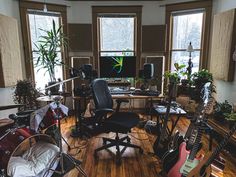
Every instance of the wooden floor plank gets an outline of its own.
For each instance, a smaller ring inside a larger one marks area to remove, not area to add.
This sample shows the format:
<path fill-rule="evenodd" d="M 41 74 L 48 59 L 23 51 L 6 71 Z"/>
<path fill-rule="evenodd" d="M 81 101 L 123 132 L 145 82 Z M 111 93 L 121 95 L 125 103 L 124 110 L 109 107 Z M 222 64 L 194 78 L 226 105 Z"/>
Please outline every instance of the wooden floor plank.
<path fill-rule="evenodd" d="M 77 154 L 76 153 L 80 149 L 74 149 L 70 151 L 71 154 L 75 154 L 74 158 L 82 160 L 82 167 L 86 172 L 89 177 L 160 177 L 159 173 L 161 169 L 161 165 L 159 159 L 152 155 L 153 151 L 153 147 L 152 146 L 156 138 L 156 136 L 147 133 L 142 129 L 136 128 L 132 129 L 132 132 L 130 133 L 131 141 L 134 144 L 140 145 L 143 149 L 144 153 L 140 155 L 139 150 L 131 148 L 127 148 L 125 152 L 122 157 L 122 161 L 121 165 L 117 165 L 115 159 L 115 148 L 111 148 L 111 152 L 104 150 L 98 152 L 98 156 L 97 160 L 93 157 L 94 150 L 102 145 L 102 136 L 112 138 L 116 137 L 114 133 L 104 134 L 99 135 L 86 140 L 82 140 L 78 138 L 72 138 L 70 135 L 71 126 L 75 125 L 74 124 L 74 119 L 72 116 L 62 123 L 62 127 L 63 137 L 68 141 L 71 146 L 78 146 L 82 147 L 81 152 Z M 226 167 L 224 173 L 224 177 L 232 177 L 236 176 L 236 166 L 233 161 L 229 161 L 230 157 L 223 155 L 227 160 Z M 185 133 L 189 122 L 187 119 L 181 119 L 177 126 L 178 130 L 183 134 Z M 64 176 L 66 177 L 81 177 L 77 170 L 72 170 Z M 202 152 L 208 151 L 207 150 L 208 139 L 205 135 L 203 138 L 203 144 L 204 144 Z M 65 150 L 67 149 L 65 143 L 64 145 Z M 216 146 L 215 142 L 213 146 Z"/>

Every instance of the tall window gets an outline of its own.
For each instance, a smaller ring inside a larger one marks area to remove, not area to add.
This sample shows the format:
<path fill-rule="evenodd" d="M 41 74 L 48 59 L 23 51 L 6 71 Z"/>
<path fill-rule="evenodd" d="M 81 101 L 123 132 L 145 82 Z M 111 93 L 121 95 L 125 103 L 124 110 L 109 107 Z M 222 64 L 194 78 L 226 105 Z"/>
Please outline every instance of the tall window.
<path fill-rule="evenodd" d="M 39 69 L 35 64 L 38 58 L 37 49 L 35 46 L 40 39 L 40 36 L 45 35 L 45 31 L 43 30 L 51 30 L 52 28 L 53 20 L 55 21 L 56 27 L 57 28 L 58 28 L 60 23 L 60 19 L 59 15 L 53 14 L 55 15 L 51 15 L 44 13 L 38 13 L 33 11 L 29 11 L 28 15 L 29 21 L 30 35 L 32 50 L 33 63 L 34 77 L 36 85 L 36 88 L 42 89 L 46 87 L 45 86 L 50 80 L 49 74 L 46 69 Z M 62 79 L 62 66 L 57 66 L 55 69 L 55 74 L 56 78 L 58 78 Z M 61 53 L 59 48 L 58 55 L 58 60 L 61 60 Z"/>
<path fill-rule="evenodd" d="M 42 69 L 38 70 L 35 66 L 35 60 L 37 57 L 37 50 L 35 44 L 40 40 L 40 36 L 45 35 L 44 30 L 48 30 L 52 29 L 54 19 L 57 28 L 61 24 L 63 27 L 63 33 L 67 35 L 67 25 L 63 25 L 67 23 L 67 10 L 66 12 L 67 7 L 63 5 L 47 4 L 39 2 L 20 1 L 20 7 L 21 23 L 23 39 L 25 59 L 26 78 L 30 79 L 36 83 L 36 87 L 40 89 L 44 89 L 49 80 L 48 72 L 44 72 L 47 70 Z M 64 63 L 68 64 L 67 51 L 62 48 L 58 48 L 58 60 L 63 60 Z M 64 71 L 66 67 L 56 67 L 56 78 L 64 79 L 62 78 L 66 76 L 66 74 Z"/>
<path fill-rule="evenodd" d="M 134 70 L 132 70 L 132 76 L 137 75 L 137 72 L 141 63 L 140 61 L 141 53 L 141 26 L 142 6 L 93 6 L 92 8 L 93 20 L 92 18 L 93 26 L 93 49 L 95 69 L 97 69 L 101 76 L 101 66 L 102 62 L 98 62 L 106 58 L 111 58 L 112 64 L 117 63 L 110 68 L 118 67 L 120 73 L 122 66 L 133 66 Z M 123 61 L 132 61 L 128 59 L 134 59 L 135 64 L 128 64 Z M 117 75 L 117 77 L 126 77 L 123 75 Z M 129 76 L 131 77 L 131 73 Z M 115 76 L 110 77 L 116 77 Z"/>
<path fill-rule="evenodd" d="M 134 56 L 135 54 L 135 17 L 101 17 L 99 18 L 100 30 L 100 56 Z"/>
<path fill-rule="evenodd" d="M 186 50 L 190 42 L 194 48 L 194 52 L 192 52 L 191 56 L 193 64 L 192 72 L 196 72 L 199 70 L 200 62 L 200 57 L 202 50 L 201 45 L 202 47 L 202 34 L 203 16 L 203 12 L 199 12 L 193 11 L 194 12 L 180 13 L 173 13 L 172 16 L 173 16 L 172 23 L 173 21 L 172 28 L 172 37 L 171 58 L 171 70 L 174 70 L 174 63 L 179 63 L 184 64 L 188 67 L 189 54 Z"/>
<path fill-rule="evenodd" d="M 191 53 L 193 65 L 192 72 L 195 72 L 203 68 L 207 69 L 208 65 L 208 56 L 210 29 L 211 20 L 212 0 L 206 0 L 204 1 L 195 1 L 178 3 L 174 4 L 170 4 L 166 6 L 166 16 L 167 32 L 168 30 L 167 37 L 167 43 L 166 64 L 166 70 L 173 70 L 173 64 L 176 62 L 187 65 L 188 67 L 189 53 L 185 50 L 188 48 L 190 41 L 195 51 Z"/>

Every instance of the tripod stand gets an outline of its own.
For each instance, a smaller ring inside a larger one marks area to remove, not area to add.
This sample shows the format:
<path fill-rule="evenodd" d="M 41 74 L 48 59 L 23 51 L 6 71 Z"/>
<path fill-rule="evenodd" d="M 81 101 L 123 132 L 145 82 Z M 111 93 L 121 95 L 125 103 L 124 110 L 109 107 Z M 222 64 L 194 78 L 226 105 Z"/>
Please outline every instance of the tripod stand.
<path fill-rule="evenodd" d="M 45 177 L 48 175 L 49 171 L 54 171 L 52 172 L 56 173 L 61 176 L 65 174 L 72 169 L 75 168 L 84 176 L 87 177 L 87 175 L 83 169 L 82 169 L 80 165 L 81 165 L 81 161 L 78 160 L 74 158 L 70 155 L 63 152 L 62 146 L 62 142 L 61 125 L 60 120 L 61 118 L 59 110 L 60 110 L 59 103 L 60 105 L 59 99 L 55 100 L 55 104 L 57 105 L 56 112 L 53 110 L 52 110 L 54 114 L 55 119 L 57 119 L 58 123 L 57 123 L 59 135 L 58 140 L 59 151 L 58 153 L 52 161 L 50 165 L 48 170 L 45 172 L 43 176 Z M 60 168 L 61 169 L 57 170 L 52 169 L 52 167 L 58 160 L 60 164 Z M 69 163 L 67 166 L 63 163 L 65 162 Z M 69 170 L 65 168 L 65 167 L 69 168 Z"/>

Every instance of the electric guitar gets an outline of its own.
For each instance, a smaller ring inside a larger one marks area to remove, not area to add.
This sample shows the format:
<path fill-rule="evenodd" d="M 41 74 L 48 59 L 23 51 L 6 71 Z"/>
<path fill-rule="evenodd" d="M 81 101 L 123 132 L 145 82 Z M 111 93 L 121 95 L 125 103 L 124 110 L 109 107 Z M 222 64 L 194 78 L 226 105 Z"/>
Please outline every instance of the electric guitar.
<path fill-rule="evenodd" d="M 226 146 L 230 138 L 234 133 L 236 130 L 236 123 L 234 123 L 234 125 L 232 129 L 230 131 L 225 137 L 224 139 L 217 147 L 213 152 L 209 152 L 199 164 L 188 173 L 187 177 L 209 177 L 211 173 L 210 165 L 213 161 L 219 154 L 223 148 L 225 146 Z"/>
<path fill-rule="evenodd" d="M 193 168 L 197 166 L 197 165 L 200 161 L 201 157 L 199 158 L 195 158 L 200 146 L 200 143 L 202 135 L 204 128 L 203 128 L 206 122 L 206 118 L 205 114 L 207 110 L 211 110 L 213 106 L 212 101 L 213 100 L 209 101 L 209 96 L 210 96 L 209 92 L 209 88 L 210 84 L 205 84 L 205 85 L 203 90 L 204 94 L 202 101 L 202 102 L 198 107 L 196 112 L 194 116 L 196 119 L 195 126 L 191 131 L 191 135 L 189 139 L 189 141 L 194 142 L 194 144 L 190 152 L 186 148 L 186 142 L 181 143 L 180 147 L 179 148 L 179 156 L 178 160 L 175 165 L 171 168 L 167 168 L 168 172 L 167 176 L 170 177 L 177 177 L 186 176 Z"/>
<path fill-rule="evenodd" d="M 186 176 L 193 168 L 197 166 L 197 165 L 200 161 L 201 158 L 195 158 L 196 155 L 198 151 L 201 139 L 202 133 L 203 130 L 200 128 L 201 124 L 200 122 L 199 127 L 199 131 L 198 129 L 197 137 L 195 137 L 195 143 L 192 150 L 190 151 L 186 150 L 186 142 L 181 143 L 180 147 L 179 148 L 179 156 L 178 160 L 174 166 L 170 169 L 167 175 L 167 177 L 179 177 Z"/>
<path fill-rule="evenodd" d="M 163 171 L 167 172 L 165 173 L 169 172 L 169 171 L 176 163 L 178 159 L 179 151 L 179 147 L 182 142 L 184 142 L 184 140 L 183 135 L 182 137 L 178 131 L 173 135 L 173 136 L 168 148 L 168 151 L 163 155 L 162 160 L 162 167 Z"/>

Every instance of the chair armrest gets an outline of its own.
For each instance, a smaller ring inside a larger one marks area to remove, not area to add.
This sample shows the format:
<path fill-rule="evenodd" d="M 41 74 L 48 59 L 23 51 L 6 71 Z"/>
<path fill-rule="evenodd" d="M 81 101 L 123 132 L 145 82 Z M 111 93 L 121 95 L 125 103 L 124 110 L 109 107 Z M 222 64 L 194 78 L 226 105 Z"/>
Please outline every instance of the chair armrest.
<path fill-rule="evenodd" d="M 119 112 L 121 103 L 128 103 L 130 101 L 127 99 L 117 99 L 116 101 L 117 103 L 116 112 Z"/>
<path fill-rule="evenodd" d="M 115 112 L 114 111 L 114 110 L 107 108 L 101 108 L 103 109 L 99 109 L 95 110 L 95 116 L 103 116 L 109 113 Z"/>

